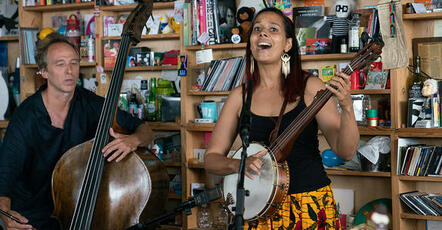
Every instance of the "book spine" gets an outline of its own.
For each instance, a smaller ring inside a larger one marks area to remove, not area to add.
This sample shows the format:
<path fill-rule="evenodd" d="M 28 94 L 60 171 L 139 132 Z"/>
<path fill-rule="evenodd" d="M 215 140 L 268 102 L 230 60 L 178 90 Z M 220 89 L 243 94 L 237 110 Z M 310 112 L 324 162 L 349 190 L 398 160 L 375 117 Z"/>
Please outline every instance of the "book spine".
<path fill-rule="evenodd" d="M 212 0 L 213 6 L 214 23 L 215 29 L 215 40 L 216 44 L 218 44 L 220 43 L 220 39 L 219 22 L 219 13 L 217 1 L 219 0 Z"/>
<path fill-rule="evenodd" d="M 206 20 L 207 32 L 209 36 L 209 39 L 208 44 L 214 44 L 216 43 L 215 32 L 215 25 L 213 5 L 213 0 L 205 0 L 206 4 Z"/>

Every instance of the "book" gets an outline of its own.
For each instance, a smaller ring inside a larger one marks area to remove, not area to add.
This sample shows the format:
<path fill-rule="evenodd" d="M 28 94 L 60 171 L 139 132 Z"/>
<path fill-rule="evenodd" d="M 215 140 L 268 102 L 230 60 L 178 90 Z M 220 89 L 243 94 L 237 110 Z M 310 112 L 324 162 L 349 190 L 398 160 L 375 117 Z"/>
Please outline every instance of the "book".
<path fill-rule="evenodd" d="M 120 40 L 106 40 L 102 43 L 104 43 L 103 49 L 104 57 L 104 67 L 113 67 L 115 66 L 116 60 L 118 53 L 119 50 Z"/>
<path fill-rule="evenodd" d="M 231 43 L 231 36 L 232 34 L 231 29 L 236 26 L 237 26 L 236 17 L 236 2 L 233 0 L 216 0 L 215 10 L 217 13 L 217 17 L 218 21 L 214 23 L 217 23 L 219 27 L 219 31 L 220 43 Z"/>
<path fill-rule="evenodd" d="M 329 38 L 330 32 L 330 25 L 327 21 L 327 17 L 323 16 L 296 16 L 294 18 L 295 28 L 295 32 L 297 37 L 298 43 L 300 47 L 306 45 L 306 40 L 309 39 L 325 38 Z"/>
<path fill-rule="evenodd" d="M 415 213 L 421 215 L 426 215 L 426 213 L 410 198 L 410 194 L 417 192 L 418 191 L 410 191 L 412 192 L 401 193 L 400 196 L 399 195 L 401 201 L 411 210 Z"/>

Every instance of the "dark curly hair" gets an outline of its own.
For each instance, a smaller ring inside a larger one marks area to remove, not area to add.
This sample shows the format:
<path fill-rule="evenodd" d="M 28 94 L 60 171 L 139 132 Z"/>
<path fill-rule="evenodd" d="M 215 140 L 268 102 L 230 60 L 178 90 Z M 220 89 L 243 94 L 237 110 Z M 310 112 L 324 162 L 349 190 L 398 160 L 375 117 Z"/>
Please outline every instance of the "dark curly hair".
<path fill-rule="evenodd" d="M 79 54 L 76 46 L 72 43 L 64 36 L 56 32 L 54 32 L 48 35 L 47 36 L 47 37 L 42 40 L 37 41 L 36 48 L 36 52 L 35 57 L 37 65 L 39 70 L 46 69 L 47 67 L 47 56 L 48 48 L 52 45 L 58 43 L 63 43 L 67 44 L 73 48 L 79 57 Z"/>
<path fill-rule="evenodd" d="M 252 26 L 249 32 L 249 39 L 250 37 L 257 17 L 261 14 L 267 12 L 272 12 L 281 17 L 283 22 L 286 38 L 292 38 L 292 47 L 287 53 L 290 57 L 290 72 L 286 79 L 281 76 L 281 84 L 284 97 L 288 99 L 288 102 L 292 102 L 296 100 L 298 96 L 302 96 L 304 92 L 306 82 L 305 81 L 306 72 L 301 69 L 301 61 L 299 53 L 299 48 L 296 36 L 295 31 L 294 23 L 285 15 L 279 9 L 270 7 L 271 8 L 265 8 L 258 12 L 254 18 L 252 22 Z M 246 54 L 246 75 L 248 81 L 253 81 L 255 88 L 259 83 L 260 79 L 259 74 L 259 69 L 255 67 L 257 66 L 256 59 L 254 62 L 255 69 L 253 75 L 250 71 L 251 52 L 250 47 L 250 38 L 247 43 Z"/>

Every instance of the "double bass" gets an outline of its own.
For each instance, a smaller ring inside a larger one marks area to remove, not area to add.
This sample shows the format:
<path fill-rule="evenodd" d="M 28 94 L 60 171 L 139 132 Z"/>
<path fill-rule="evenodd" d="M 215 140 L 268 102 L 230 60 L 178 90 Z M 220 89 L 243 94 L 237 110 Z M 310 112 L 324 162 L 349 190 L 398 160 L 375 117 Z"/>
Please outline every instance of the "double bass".
<path fill-rule="evenodd" d="M 139 148 L 119 162 L 106 162 L 101 151 L 110 139 L 109 130 L 114 122 L 128 52 L 130 45 L 136 45 L 141 39 L 141 32 L 152 12 L 153 4 L 151 0 L 139 0 L 139 2 L 128 18 L 123 28 L 122 38 L 114 70 L 113 70 L 108 91 L 102 109 L 94 139 L 78 145 L 67 151 L 56 164 L 52 177 L 52 195 L 54 203 L 54 214 L 59 222 L 62 229 L 77 230 L 99 229 L 110 230 L 121 230 L 145 220 L 152 219 L 162 213 L 166 203 L 169 184 L 169 180 L 166 168 L 156 156 L 147 150 Z"/>

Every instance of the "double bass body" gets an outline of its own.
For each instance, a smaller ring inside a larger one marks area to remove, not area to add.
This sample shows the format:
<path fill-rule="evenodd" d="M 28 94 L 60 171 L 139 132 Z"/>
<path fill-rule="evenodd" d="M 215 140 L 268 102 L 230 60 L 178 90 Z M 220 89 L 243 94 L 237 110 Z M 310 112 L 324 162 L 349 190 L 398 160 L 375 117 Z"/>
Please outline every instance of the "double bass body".
<path fill-rule="evenodd" d="M 117 163 L 113 162 L 105 162 L 102 177 L 95 207 L 94 213 L 83 213 L 92 217 L 91 229 L 121 230 L 129 227 L 139 222 L 150 219 L 161 214 L 167 200 L 169 178 L 165 167 L 157 157 L 151 153 L 144 150 L 140 149 L 135 152 L 127 156 L 121 161 Z M 69 229 L 72 217 L 80 192 L 85 171 L 91 150 L 93 139 L 75 147 L 66 152 L 58 162 L 53 172 L 52 189 L 52 194 L 54 202 L 54 212 L 62 227 L 61 229 Z"/>

